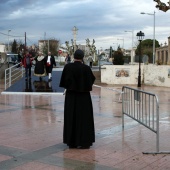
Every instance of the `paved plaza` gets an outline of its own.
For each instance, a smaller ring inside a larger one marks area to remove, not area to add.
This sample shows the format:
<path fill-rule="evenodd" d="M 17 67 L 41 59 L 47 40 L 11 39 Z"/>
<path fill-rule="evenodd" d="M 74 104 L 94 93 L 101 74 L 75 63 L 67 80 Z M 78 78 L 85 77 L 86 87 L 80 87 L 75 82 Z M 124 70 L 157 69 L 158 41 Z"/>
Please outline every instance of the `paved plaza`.
<path fill-rule="evenodd" d="M 152 170 L 170 170 L 170 154 L 143 154 L 143 152 L 152 151 L 156 151 L 156 134 L 125 115 L 125 128 L 123 132 L 122 127 L 122 103 L 119 99 L 119 93 L 111 89 L 121 90 L 123 85 L 105 85 L 97 84 L 102 88 L 95 86 L 93 87 L 93 91 L 91 92 L 94 111 L 95 131 L 96 141 L 90 149 L 69 149 L 63 142 L 63 127 L 64 97 L 63 93 L 54 93 L 53 95 L 45 93 L 23 94 L 12 93 L 2 94 L 0 96 L 0 170 Z M 141 89 L 158 95 L 159 100 L 160 126 L 160 150 L 170 152 L 170 88 L 163 87 L 143 86 Z M 0 86 L 0 91 L 4 92 L 4 83 L 2 79 Z M 137 86 L 129 86 L 135 88 Z"/>

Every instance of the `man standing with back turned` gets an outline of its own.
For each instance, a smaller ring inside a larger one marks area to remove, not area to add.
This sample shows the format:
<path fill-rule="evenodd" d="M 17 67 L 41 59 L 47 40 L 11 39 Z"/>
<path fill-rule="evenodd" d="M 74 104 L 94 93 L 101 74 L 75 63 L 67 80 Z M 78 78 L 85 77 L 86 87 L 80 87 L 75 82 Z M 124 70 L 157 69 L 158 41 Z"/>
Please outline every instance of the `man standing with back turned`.
<path fill-rule="evenodd" d="M 95 131 L 94 126 L 93 109 L 90 91 L 92 91 L 92 86 L 95 80 L 95 76 L 94 76 L 92 71 L 89 66 L 85 65 L 82 61 L 84 56 L 84 52 L 81 50 L 77 50 L 74 54 L 74 63 L 70 63 L 66 64 L 63 70 L 60 82 L 60 87 L 64 87 L 66 90 L 65 94 L 64 115 L 64 125 L 63 142 L 69 146 L 69 148 L 88 149 L 90 148 L 95 141 Z"/>

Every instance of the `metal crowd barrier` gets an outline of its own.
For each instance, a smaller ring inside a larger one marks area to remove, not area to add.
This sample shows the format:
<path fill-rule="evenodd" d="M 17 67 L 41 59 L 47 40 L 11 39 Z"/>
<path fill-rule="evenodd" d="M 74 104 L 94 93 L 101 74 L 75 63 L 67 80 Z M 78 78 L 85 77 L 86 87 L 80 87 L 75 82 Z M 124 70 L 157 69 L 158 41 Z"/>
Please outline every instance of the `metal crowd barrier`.
<path fill-rule="evenodd" d="M 159 147 L 159 104 L 158 97 L 154 94 L 137 89 L 132 88 L 125 86 L 123 86 L 122 91 L 122 126 L 124 130 L 124 115 L 128 116 L 144 126 L 149 129 L 155 133 L 156 133 L 156 152 L 142 152 L 145 154 L 155 154 L 164 153 L 169 154 L 170 152 L 163 152 L 165 151 L 160 152 Z"/>
<path fill-rule="evenodd" d="M 92 85 L 95 87 L 108 89 L 109 90 L 114 91 L 118 93 L 119 93 L 119 97 L 118 102 L 121 102 L 122 93 L 124 93 L 122 91 L 112 88 L 103 87 L 98 85 L 94 85 L 96 84 Z"/>

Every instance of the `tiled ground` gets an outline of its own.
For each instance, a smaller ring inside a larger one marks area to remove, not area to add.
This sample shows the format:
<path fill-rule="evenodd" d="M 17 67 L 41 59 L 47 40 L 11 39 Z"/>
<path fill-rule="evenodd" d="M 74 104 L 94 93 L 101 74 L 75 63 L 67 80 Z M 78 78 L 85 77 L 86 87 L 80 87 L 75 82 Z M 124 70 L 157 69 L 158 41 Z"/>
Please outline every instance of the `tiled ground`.
<path fill-rule="evenodd" d="M 92 147 L 88 150 L 73 149 L 69 149 L 66 145 L 62 143 L 63 123 L 63 116 L 64 96 L 58 94 L 54 95 L 42 94 L 33 95 L 11 94 L 0 94 L 0 170 L 142 170 L 140 169 L 148 170 L 152 169 L 157 170 L 161 170 L 170 169 L 170 154 L 143 154 L 144 151 L 156 151 L 156 135 L 152 132 L 136 122 L 125 116 L 125 128 L 123 132 L 122 127 L 122 121 L 121 116 L 122 104 L 119 100 L 119 94 L 114 91 L 107 89 L 110 88 L 121 90 L 122 86 L 104 86 L 103 88 L 95 87 L 91 93 L 94 109 L 95 130 L 96 134 L 96 141 Z M 142 89 L 153 93 L 158 94 L 160 106 L 160 150 L 165 151 L 170 151 L 170 88 L 143 86 Z M 4 86 L 1 80 L 0 91 L 2 92 Z"/>

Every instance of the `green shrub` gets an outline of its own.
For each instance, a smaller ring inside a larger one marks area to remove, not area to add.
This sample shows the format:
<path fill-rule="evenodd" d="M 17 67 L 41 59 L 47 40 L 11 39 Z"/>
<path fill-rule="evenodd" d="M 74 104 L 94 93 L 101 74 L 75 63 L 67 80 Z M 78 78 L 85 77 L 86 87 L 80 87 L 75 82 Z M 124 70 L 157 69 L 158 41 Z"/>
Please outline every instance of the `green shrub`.
<path fill-rule="evenodd" d="M 121 50 L 117 50 L 119 51 L 115 51 L 113 55 L 114 60 L 113 58 L 113 64 L 116 65 L 124 65 L 124 58 L 123 54 Z"/>
<path fill-rule="evenodd" d="M 60 62 L 59 64 L 62 66 L 63 65 L 65 65 L 65 62 Z"/>
<path fill-rule="evenodd" d="M 93 62 L 93 66 L 98 66 L 98 61 L 94 61 L 96 62 Z"/>

